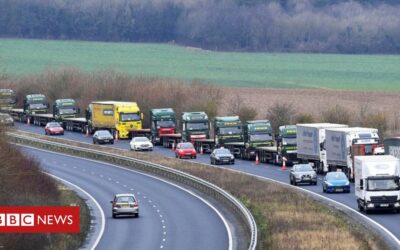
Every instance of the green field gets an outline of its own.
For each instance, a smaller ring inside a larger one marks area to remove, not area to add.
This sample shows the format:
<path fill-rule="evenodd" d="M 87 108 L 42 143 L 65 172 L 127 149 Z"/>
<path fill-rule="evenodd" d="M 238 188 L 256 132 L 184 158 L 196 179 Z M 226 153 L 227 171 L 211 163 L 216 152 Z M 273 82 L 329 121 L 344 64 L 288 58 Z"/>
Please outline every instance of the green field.
<path fill-rule="evenodd" d="M 254 87 L 309 88 L 322 88 L 352 90 L 395 91 L 400 91 L 400 55 L 350 55 L 314 54 L 258 53 L 244 53 L 212 52 L 193 48 L 176 46 L 164 44 L 141 44 L 67 41 L 32 40 L 0 39 L 0 68 L 11 76 L 17 76 L 37 73 L 50 68 L 71 67 L 78 68 L 86 72 L 93 72 L 110 69 L 136 76 L 145 76 L 175 78 L 185 80 L 199 80 L 231 86 Z"/>

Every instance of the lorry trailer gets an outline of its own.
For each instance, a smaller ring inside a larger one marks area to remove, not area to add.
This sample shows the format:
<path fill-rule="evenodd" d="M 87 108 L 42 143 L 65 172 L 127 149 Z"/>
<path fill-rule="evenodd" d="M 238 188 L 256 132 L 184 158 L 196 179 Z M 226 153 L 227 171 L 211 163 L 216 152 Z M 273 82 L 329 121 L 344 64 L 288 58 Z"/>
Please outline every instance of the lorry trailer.
<path fill-rule="evenodd" d="M 16 93 L 11 89 L 0 89 L 0 111 L 4 110 L 8 110 L 13 109 L 16 103 Z"/>
<path fill-rule="evenodd" d="M 326 137 L 325 130 L 331 128 L 344 128 L 349 126 L 343 124 L 323 123 L 311 123 L 309 124 L 297 124 L 297 157 L 303 162 L 307 162 L 311 164 L 316 171 L 316 172 L 320 174 L 328 172 L 328 166 L 326 154 L 325 139 Z"/>
<path fill-rule="evenodd" d="M 326 142 L 327 156 L 328 170 L 331 171 L 341 170 L 348 176 L 350 180 L 354 181 L 354 157 L 358 155 L 372 155 L 376 154 L 375 148 L 379 148 L 379 141 L 378 130 L 371 128 L 352 127 L 348 128 L 331 128 L 326 130 Z"/>

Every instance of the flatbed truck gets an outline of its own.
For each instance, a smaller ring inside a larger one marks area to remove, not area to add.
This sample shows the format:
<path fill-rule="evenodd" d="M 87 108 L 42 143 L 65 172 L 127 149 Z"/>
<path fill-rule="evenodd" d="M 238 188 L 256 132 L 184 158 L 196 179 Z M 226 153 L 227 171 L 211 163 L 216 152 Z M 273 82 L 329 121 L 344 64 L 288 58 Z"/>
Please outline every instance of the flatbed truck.
<path fill-rule="evenodd" d="M 292 165 L 297 163 L 300 161 L 297 157 L 297 143 L 296 139 L 297 135 L 296 125 L 285 125 L 279 127 L 279 131 L 277 135 L 275 135 L 274 144 L 269 146 L 260 146 L 256 147 L 255 152 L 258 156 L 261 163 L 268 163 L 277 165 L 281 165 L 285 159 L 285 164 Z"/>

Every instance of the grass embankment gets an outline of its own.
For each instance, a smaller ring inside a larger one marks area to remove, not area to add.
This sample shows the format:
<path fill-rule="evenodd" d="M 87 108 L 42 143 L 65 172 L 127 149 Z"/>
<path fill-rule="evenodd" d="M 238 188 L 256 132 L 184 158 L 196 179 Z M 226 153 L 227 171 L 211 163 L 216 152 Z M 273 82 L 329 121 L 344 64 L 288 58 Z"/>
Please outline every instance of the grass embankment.
<path fill-rule="evenodd" d="M 227 86 L 280 88 L 324 88 L 342 90 L 399 91 L 400 65 L 400 55 L 355 55 L 264 53 L 240 53 L 214 52 L 188 47 L 181 47 L 165 44 L 116 43 L 13 39 L 0 39 L 0 47 L 1 65 L 7 73 L 13 76 L 20 76 L 40 72 L 49 68 L 72 67 L 80 69 L 86 72 L 93 72 L 105 70 L 114 70 L 134 76 L 160 77 L 178 79 L 186 81 L 199 80 Z"/>
<path fill-rule="evenodd" d="M 156 157 L 144 153 L 140 153 L 64 140 L 59 138 L 51 138 L 40 135 L 19 131 L 20 134 L 26 134 L 38 138 L 95 149 L 131 157 L 156 163 L 186 172 L 215 184 L 241 199 L 244 204 L 250 209 L 256 220 L 259 230 L 259 240 L 258 249 L 387 249 L 386 244 L 377 236 L 360 225 L 353 219 L 314 200 L 309 196 L 282 185 L 262 180 L 242 174 L 186 161 L 168 158 L 160 155 Z"/>
<path fill-rule="evenodd" d="M 89 230 L 90 222 L 90 212 L 84 201 L 72 191 L 45 174 L 41 170 L 40 163 L 32 157 L 28 157 L 21 153 L 19 149 L 5 142 L 4 139 L 0 139 L 0 160 L 1 164 L 0 171 L 0 206 L 65 206 L 76 205 L 80 207 L 81 228 L 81 232 L 77 234 L 63 234 L 59 233 L 55 234 L 40 233 L 28 234 L 0 234 L 0 249 L 16 249 L 20 250 L 29 249 L 54 249 L 61 250 L 76 249 L 80 247 L 83 243 Z M 4 138 L 3 130 L 0 126 L 0 138 Z"/>

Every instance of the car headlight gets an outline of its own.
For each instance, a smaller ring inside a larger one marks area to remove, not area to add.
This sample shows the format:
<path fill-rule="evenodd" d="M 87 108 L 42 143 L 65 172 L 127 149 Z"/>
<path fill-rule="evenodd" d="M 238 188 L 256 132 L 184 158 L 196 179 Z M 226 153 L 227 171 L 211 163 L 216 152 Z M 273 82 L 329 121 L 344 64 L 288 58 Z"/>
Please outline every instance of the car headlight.
<path fill-rule="evenodd" d="M 221 158 L 218 156 L 214 157 L 218 160 Z"/>
<path fill-rule="evenodd" d="M 328 182 L 324 182 L 329 186 L 333 186 L 332 183 Z"/>
<path fill-rule="evenodd" d="M 231 159 L 234 159 L 234 156 L 231 156 Z"/>
<path fill-rule="evenodd" d="M 350 182 L 348 181 L 344 184 L 346 185 L 350 185 Z"/>

